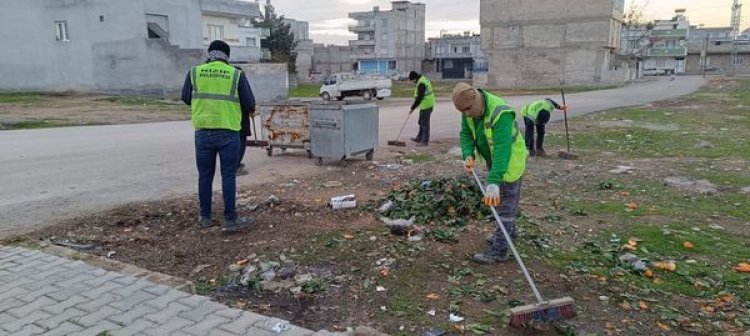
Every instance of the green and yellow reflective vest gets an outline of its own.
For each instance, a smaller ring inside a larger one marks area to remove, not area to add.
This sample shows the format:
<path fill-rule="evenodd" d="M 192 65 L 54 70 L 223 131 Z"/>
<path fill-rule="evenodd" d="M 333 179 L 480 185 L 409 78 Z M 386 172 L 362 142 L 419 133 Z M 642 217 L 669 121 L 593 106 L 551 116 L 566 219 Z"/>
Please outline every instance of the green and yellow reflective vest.
<path fill-rule="evenodd" d="M 521 113 L 523 116 L 528 118 L 535 122 L 536 122 L 540 112 L 545 111 L 552 112 L 555 108 L 551 102 L 545 99 L 541 100 L 535 101 L 523 107 Z"/>
<path fill-rule="evenodd" d="M 435 103 L 435 97 L 433 89 L 431 83 L 428 78 L 422 75 L 418 80 L 415 88 L 414 95 L 415 99 L 418 95 L 418 89 L 420 84 L 425 85 L 425 91 L 424 96 L 420 103 L 418 107 L 419 110 L 425 110 L 434 107 Z"/>
<path fill-rule="evenodd" d="M 515 121 L 515 111 L 501 98 L 480 90 L 485 97 L 485 108 L 483 120 L 484 129 L 481 134 L 484 138 L 487 144 L 487 149 L 477 145 L 480 143 L 479 138 L 480 134 L 477 133 L 475 123 L 476 119 L 464 115 L 463 118 L 467 118 L 467 124 L 471 132 L 476 148 L 476 152 L 484 158 L 487 162 L 492 162 L 495 154 L 495 134 L 494 130 L 497 123 L 503 115 L 510 114 L 514 119 L 511 129 L 511 146 L 509 159 L 507 169 L 502 176 L 502 181 L 510 183 L 515 182 L 521 178 L 525 172 L 526 162 L 528 155 L 523 136 L 521 136 L 517 125 Z M 493 170 L 498 167 L 492 167 Z"/>
<path fill-rule="evenodd" d="M 190 74 L 192 89 L 191 107 L 192 111 L 192 123 L 195 129 L 226 129 L 238 132 L 241 128 L 241 108 L 238 90 L 240 75 L 240 70 L 220 61 L 215 61 L 192 67 Z"/>

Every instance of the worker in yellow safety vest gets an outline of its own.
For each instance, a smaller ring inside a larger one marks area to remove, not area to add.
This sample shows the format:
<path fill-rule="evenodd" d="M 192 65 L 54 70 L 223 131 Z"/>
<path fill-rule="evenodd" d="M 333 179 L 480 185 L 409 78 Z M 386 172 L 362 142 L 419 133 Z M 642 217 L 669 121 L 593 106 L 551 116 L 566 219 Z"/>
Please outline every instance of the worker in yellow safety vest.
<path fill-rule="evenodd" d="M 520 191 L 528 154 L 521 134 L 516 123 L 516 113 L 503 99 L 484 90 L 476 89 L 465 83 L 458 83 L 453 90 L 452 97 L 455 108 L 462 113 L 460 137 L 460 147 L 467 172 L 471 173 L 475 165 L 475 160 L 481 157 L 486 163 L 488 170 L 487 185 L 483 200 L 485 205 L 495 207 L 502 223 L 511 237 L 515 238 L 517 233 L 515 223 L 519 207 Z M 508 244 L 499 227 L 493 235 L 487 238 L 489 246 L 485 251 L 475 254 L 473 260 L 479 263 L 494 263 L 509 260 Z"/>
<path fill-rule="evenodd" d="M 249 123 L 248 116 L 254 113 L 255 101 L 252 91 L 245 75 L 241 70 L 229 64 L 230 46 L 223 41 L 217 40 L 211 43 L 208 49 L 208 59 L 205 63 L 191 68 L 186 77 L 182 92 L 182 99 L 192 110 L 192 124 L 195 129 L 195 149 L 198 174 L 198 188 L 200 208 L 199 225 L 203 227 L 211 226 L 212 185 L 215 172 L 217 154 L 220 161 L 224 207 L 224 226 L 226 231 L 235 232 L 245 229 L 252 223 L 253 219 L 249 217 L 238 217 L 236 209 L 236 174 L 241 158 L 242 131 L 244 124 Z"/>
<path fill-rule="evenodd" d="M 531 156 L 547 156 L 543 147 L 545 134 L 545 126 L 551 118 L 551 113 L 555 110 L 561 110 L 566 114 L 568 107 L 564 105 L 560 105 L 550 98 L 535 101 L 523 107 L 521 113 L 524 117 L 525 131 L 525 138 L 526 146 L 529 151 Z M 534 132 L 535 128 L 537 133 L 536 146 L 534 139 Z"/>
<path fill-rule="evenodd" d="M 435 95 L 431 83 L 427 77 L 412 70 L 409 75 L 409 80 L 416 83 L 414 94 L 415 100 L 410 109 L 410 114 L 419 108 L 419 119 L 418 123 L 419 127 L 419 131 L 416 137 L 410 139 L 415 142 L 416 142 L 418 146 L 426 146 L 429 144 L 430 134 L 430 119 L 435 103 Z"/>

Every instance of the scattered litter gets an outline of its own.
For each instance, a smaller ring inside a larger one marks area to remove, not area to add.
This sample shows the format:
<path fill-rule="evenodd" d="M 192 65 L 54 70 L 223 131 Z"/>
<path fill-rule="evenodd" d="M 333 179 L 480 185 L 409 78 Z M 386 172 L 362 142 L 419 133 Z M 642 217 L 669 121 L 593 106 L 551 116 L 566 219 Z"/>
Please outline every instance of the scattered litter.
<path fill-rule="evenodd" d="M 386 306 L 380 306 L 380 310 L 383 311 L 387 311 L 387 310 Z"/>
<path fill-rule="evenodd" d="M 384 164 L 378 165 L 378 167 L 390 170 L 396 170 L 402 167 L 402 165 L 401 164 L 391 163 L 389 164 Z"/>
<path fill-rule="evenodd" d="M 383 221 L 390 230 L 391 234 L 398 235 L 404 235 L 408 233 L 411 227 L 414 223 L 417 217 L 413 216 L 409 220 L 403 219 L 390 219 L 385 217 L 381 217 L 380 220 Z"/>
<path fill-rule="evenodd" d="M 84 251 L 93 250 L 96 246 L 97 245 L 91 244 L 80 244 L 72 242 L 68 240 L 53 240 L 52 243 L 54 245 L 70 248 L 75 250 Z"/>
<path fill-rule="evenodd" d="M 342 238 L 343 237 L 346 240 L 351 240 L 355 238 L 355 236 L 351 234 L 343 234 Z"/>
<path fill-rule="evenodd" d="M 619 257 L 619 259 L 621 263 L 630 264 L 634 262 L 639 260 L 639 258 L 635 255 L 631 253 L 627 253 Z"/>
<path fill-rule="evenodd" d="M 382 277 L 388 277 L 390 274 L 390 269 L 387 267 L 385 267 L 381 269 L 379 273 Z"/>
<path fill-rule="evenodd" d="M 380 212 L 385 212 L 390 210 L 393 206 L 393 202 L 394 201 L 390 200 L 389 201 L 380 206 L 378 210 Z"/>
<path fill-rule="evenodd" d="M 737 265 L 739 266 L 734 267 L 734 268 L 736 271 L 745 273 L 746 272 L 750 272 L 750 264 L 749 264 L 745 262 L 741 262 Z"/>
<path fill-rule="evenodd" d="M 632 212 L 638 209 L 638 207 L 637 203 L 633 202 L 630 202 L 626 204 L 626 208 L 625 211 L 628 212 Z"/>
<path fill-rule="evenodd" d="M 377 286 L 376 288 L 376 292 L 385 292 L 386 290 L 386 288 L 382 286 Z"/>
<path fill-rule="evenodd" d="M 194 276 L 198 274 L 205 269 L 211 266 L 210 264 L 203 264 L 195 267 L 191 272 L 191 276 Z"/>
<path fill-rule="evenodd" d="M 295 283 L 300 286 L 304 285 L 313 280 L 313 275 L 311 274 L 301 274 L 295 276 Z"/>
<path fill-rule="evenodd" d="M 693 243 L 689 241 L 685 241 L 683 244 L 683 247 L 686 249 L 690 249 L 694 248 L 694 244 Z"/>
<path fill-rule="evenodd" d="M 288 323 L 286 322 L 278 322 L 272 326 L 271 331 L 272 331 L 278 334 L 291 329 Z"/>
<path fill-rule="evenodd" d="M 265 204 L 272 207 L 279 204 L 280 202 L 279 198 L 278 197 L 274 195 L 271 195 L 266 199 Z"/>
<path fill-rule="evenodd" d="M 644 261 L 640 260 L 635 262 L 632 264 L 634 270 L 638 271 L 642 271 L 646 270 L 646 264 Z"/>
<path fill-rule="evenodd" d="M 442 297 L 439 294 L 435 293 L 430 293 L 426 295 L 426 299 L 431 301 L 435 301 L 440 299 Z"/>
<path fill-rule="evenodd" d="M 111 259 L 112 258 L 113 258 L 116 253 L 116 251 L 111 251 L 107 253 L 106 257 Z"/>
<path fill-rule="evenodd" d="M 302 288 L 301 286 L 298 286 L 294 287 L 289 289 L 289 290 L 292 294 L 297 295 L 301 294 Z"/>
<path fill-rule="evenodd" d="M 264 282 L 265 281 L 269 281 L 269 282 L 274 280 L 276 276 L 276 274 L 273 270 L 269 270 L 264 272 L 260 275 Z"/>
<path fill-rule="evenodd" d="M 674 261 L 661 261 L 659 262 L 655 262 L 653 266 L 659 269 L 666 270 L 671 272 L 675 271 L 676 267 L 676 265 Z"/>
<path fill-rule="evenodd" d="M 450 313 L 449 316 L 449 321 L 452 323 L 456 323 L 464 321 L 464 317 L 459 316 L 452 313 Z"/>
<path fill-rule="evenodd" d="M 259 205 L 255 204 L 253 205 L 248 205 L 247 208 L 249 211 L 256 211 L 259 207 Z"/>
<path fill-rule="evenodd" d="M 336 209 L 341 209 L 352 208 L 356 207 L 356 200 L 355 195 L 347 195 L 345 196 L 339 196 L 331 198 L 330 203 L 331 208 Z"/>
<path fill-rule="evenodd" d="M 324 184 L 325 187 L 329 188 L 340 187 L 343 185 L 341 181 L 337 181 L 333 180 L 335 181 L 329 181 Z"/>
<path fill-rule="evenodd" d="M 432 185 L 432 181 L 430 180 L 424 180 L 421 182 L 421 186 L 424 188 L 428 188 Z"/>
<path fill-rule="evenodd" d="M 711 224 L 710 223 L 709 228 L 716 230 L 724 230 L 724 227 L 721 226 L 716 224 Z"/>
<path fill-rule="evenodd" d="M 619 166 L 615 169 L 613 169 L 609 171 L 610 173 L 619 174 L 631 173 L 632 169 L 633 170 L 637 168 L 630 166 Z"/>
<path fill-rule="evenodd" d="M 609 297 L 607 296 L 600 296 L 598 297 L 600 301 L 608 301 L 609 299 Z"/>
<path fill-rule="evenodd" d="M 436 316 L 436 310 L 433 309 L 433 310 L 428 311 L 427 314 L 431 316 Z"/>

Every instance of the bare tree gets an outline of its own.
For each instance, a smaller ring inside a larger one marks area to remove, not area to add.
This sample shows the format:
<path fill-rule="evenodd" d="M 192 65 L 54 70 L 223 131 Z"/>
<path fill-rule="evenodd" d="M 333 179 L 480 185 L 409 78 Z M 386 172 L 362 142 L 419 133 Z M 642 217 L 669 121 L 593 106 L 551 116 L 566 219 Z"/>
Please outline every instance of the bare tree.
<path fill-rule="evenodd" d="M 648 55 L 648 50 L 651 46 L 651 32 L 654 23 L 647 19 L 645 12 L 648 2 L 642 5 L 638 5 L 633 1 L 624 15 L 622 29 L 624 33 L 622 37 L 622 43 L 624 44 L 621 49 L 621 55 L 630 65 L 631 69 L 635 69 L 638 74 L 639 67 L 644 58 Z"/>

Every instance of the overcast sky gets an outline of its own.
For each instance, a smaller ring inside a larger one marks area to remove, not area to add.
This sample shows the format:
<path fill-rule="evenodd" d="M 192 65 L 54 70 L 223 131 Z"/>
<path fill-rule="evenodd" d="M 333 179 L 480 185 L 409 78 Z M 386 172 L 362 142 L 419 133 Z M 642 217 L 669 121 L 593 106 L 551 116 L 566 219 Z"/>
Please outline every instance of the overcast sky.
<path fill-rule="evenodd" d="M 374 5 L 379 5 L 382 10 L 390 9 L 390 1 L 384 0 L 271 0 L 278 12 L 290 18 L 309 21 L 311 37 L 316 43 L 347 44 L 348 39 L 353 39 L 354 35 L 348 33 L 347 26 L 354 21 L 349 20 L 347 14 L 354 11 L 370 11 Z M 651 19 L 670 18 L 676 8 L 685 8 L 692 24 L 704 24 L 708 26 L 728 26 L 730 18 L 730 8 L 733 0 L 625 0 L 628 4 L 634 1 L 638 4 L 645 5 L 647 16 Z M 427 6 L 426 31 L 427 37 L 439 36 L 441 30 L 447 30 L 454 33 L 467 30 L 479 32 L 479 0 L 422 0 Z M 750 8 L 744 8 L 742 27 L 747 27 L 750 20 Z M 750 7 L 750 2 L 746 1 L 746 7 Z M 260 1 L 265 4 L 265 0 Z"/>

